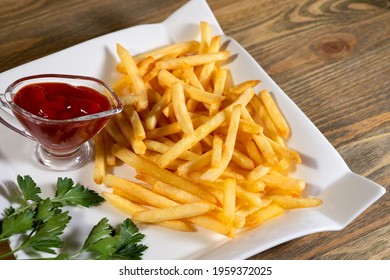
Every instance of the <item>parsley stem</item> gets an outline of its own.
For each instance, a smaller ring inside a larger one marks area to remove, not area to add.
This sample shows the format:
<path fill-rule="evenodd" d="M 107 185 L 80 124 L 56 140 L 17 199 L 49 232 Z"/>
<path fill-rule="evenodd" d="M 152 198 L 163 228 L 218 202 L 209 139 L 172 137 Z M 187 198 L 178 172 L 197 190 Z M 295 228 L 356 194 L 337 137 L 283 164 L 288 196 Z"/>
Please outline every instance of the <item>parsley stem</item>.
<path fill-rule="evenodd" d="M 11 252 L 8 252 L 4 254 L 0 255 L 0 259 L 3 259 L 14 254 L 16 252 L 13 251 L 9 251 Z"/>

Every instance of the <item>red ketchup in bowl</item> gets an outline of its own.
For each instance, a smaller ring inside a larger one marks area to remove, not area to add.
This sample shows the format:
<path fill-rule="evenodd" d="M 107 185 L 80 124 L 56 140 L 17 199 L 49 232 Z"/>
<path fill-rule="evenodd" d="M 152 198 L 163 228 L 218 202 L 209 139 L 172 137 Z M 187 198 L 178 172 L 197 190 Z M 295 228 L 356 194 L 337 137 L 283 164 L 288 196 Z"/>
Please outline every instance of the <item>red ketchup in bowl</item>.
<path fill-rule="evenodd" d="M 31 113 L 37 116 L 47 119 L 62 120 L 75 118 L 108 110 L 111 108 L 110 103 L 107 98 L 93 89 L 86 87 L 78 87 L 63 83 L 40 83 L 36 84 L 32 84 L 24 87 L 17 92 L 13 98 L 13 100 L 18 106 Z"/>
<path fill-rule="evenodd" d="M 44 147 L 57 153 L 65 152 L 64 154 L 79 146 L 101 130 L 109 117 L 78 119 L 74 119 L 81 117 L 103 112 L 111 109 L 112 107 L 108 98 L 94 89 L 82 86 L 74 86 L 66 83 L 56 82 L 41 82 L 27 85 L 20 89 L 13 97 L 13 102 L 21 108 L 47 121 L 31 120 L 23 114 L 16 114 L 17 118 Z"/>

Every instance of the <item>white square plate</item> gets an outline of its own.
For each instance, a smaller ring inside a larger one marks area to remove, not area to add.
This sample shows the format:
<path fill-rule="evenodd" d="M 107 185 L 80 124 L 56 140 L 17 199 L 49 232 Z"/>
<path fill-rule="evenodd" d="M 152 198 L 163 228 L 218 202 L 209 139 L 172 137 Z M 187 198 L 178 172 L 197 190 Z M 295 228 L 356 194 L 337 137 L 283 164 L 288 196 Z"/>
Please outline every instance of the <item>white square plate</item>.
<path fill-rule="evenodd" d="M 227 47 L 236 58 L 229 64 L 235 84 L 250 79 L 258 79 L 262 81 L 256 91 L 266 88 L 271 92 L 289 123 L 292 133 L 287 145 L 301 154 L 303 162 L 292 175 L 307 181 L 306 195 L 320 197 L 324 203 L 319 207 L 315 208 L 294 210 L 253 230 L 239 234 L 234 240 L 202 229 L 194 233 L 181 233 L 155 226 L 140 226 L 141 230 L 146 236 L 145 243 L 150 248 L 145 252 L 144 259 L 243 259 L 282 243 L 311 233 L 342 229 L 385 193 L 385 189 L 377 184 L 351 172 L 337 152 L 320 132 L 245 50 L 235 41 L 224 34 L 212 12 L 204 0 L 189 2 L 174 13 L 166 20 L 159 24 L 140 25 L 102 36 L 4 72 L 0 74 L 0 85 L 3 92 L 8 84 L 21 77 L 41 73 L 63 73 L 93 76 L 110 83 L 116 79 L 115 67 L 118 61 L 115 49 L 117 43 L 123 44 L 133 55 L 172 43 L 199 39 L 199 21 L 206 21 L 210 24 L 215 35 L 220 34 Z M 4 126 L 0 126 L 0 212 L 12 202 L 12 193 L 16 180 L 16 175 L 30 175 L 42 187 L 44 196 L 53 196 L 56 177 L 68 177 L 100 192 L 104 187 L 93 184 L 93 164 L 91 163 L 79 170 L 68 172 L 55 172 L 44 169 L 33 160 L 34 143 L 11 131 Z M 79 249 L 92 227 L 103 217 L 108 217 L 112 226 L 121 223 L 126 216 L 109 205 L 105 202 L 102 206 L 89 209 L 78 208 L 71 210 L 72 219 L 65 233 L 65 239 Z M 119 171 L 129 177 L 133 173 L 128 166 Z M 28 258 L 22 253 L 18 253 L 17 258 Z"/>

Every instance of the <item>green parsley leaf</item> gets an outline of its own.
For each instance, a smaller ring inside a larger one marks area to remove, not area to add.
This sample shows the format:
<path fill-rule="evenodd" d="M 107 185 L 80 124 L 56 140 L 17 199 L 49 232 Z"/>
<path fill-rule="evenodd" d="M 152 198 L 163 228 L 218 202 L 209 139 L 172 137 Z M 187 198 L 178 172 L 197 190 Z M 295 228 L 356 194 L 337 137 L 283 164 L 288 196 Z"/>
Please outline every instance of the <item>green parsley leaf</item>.
<path fill-rule="evenodd" d="M 57 207 L 56 204 L 53 203 L 50 198 L 46 198 L 46 199 L 41 201 L 37 206 L 36 211 L 36 220 L 42 223 L 43 222 L 45 222 L 54 215 L 61 212 Z"/>
<path fill-rule="evenodd" d="M 13 214 L 5 217 L 1 224 L 0 239 L 0 240 L 8 238 L 13 235 L 24 233 L 29 230 L 33 228 L 34 222 L 34 211 L 27 209 L 27 210 L 19 212 L 13 212 Z"/>
<path fill-rule="evenodd" d="M 32 179 L 31 177 L 27 175 L 23 177 L 19 175 L 18 174 L 17 179 L 17 180 L 19 187 L 22 192 L 24 201 L 27 202 L 28 200 L 35 201 L 40 201 L 41 199 L 39 195 L 41 192 L 41 190 Z"/>
<path fill-rule="evenodd" d="M 66 210 L 66 212 L 61 212 L 51 216 L 46 222 L 37 225 L 37 231 L 24 243 L 23 247 L 31 247 L 38 251 L 40 251 L 54 254 L 56 252 L 51 248 L 61 248 L 64 243 L 59 237 L 63 232 L 71 218 Z"/>
<path fill-rule="evenodd" d="M 97 205 L 104 201 L 104 199 L 98 195 L 95 191 L 87 189 L 82 185 L 78 184 L 74 185 L 74 181 L 69 178 L 58 178 L 57 183 L 57 190 L 55 195 L 55 199 L 53 201 L 61 203 L 62 206 L 69 205 L 81 205 L 85 207 L 88 207 Z"/>
<path fill-rule="evenodd" d="M 90 247 L 95 243 L 102 239 L 111 237 L 111 234 L 113 229 L 111 225 L 109 225 L 108 220 L 107 218 L 102 218 L 99 222 L 98 224 L 93 227 L 84 244 L 82 248 L 82 250 L 86 250 Z"/>
<path fill-rule="evenodd" d="M 148 247 L 142 244 L 137 244 L 145 237 L 144 234 L 139 233 L 139 229 L 130 219 L 126 219 L 121 225 L 120 230 L 120 237 L 118 247 L 116 251 L 112 255 L 111 259 L 141 259 L 143 253 Z"/>
<path fill-rule="evenodd" d="M 86 240 L 84 245 L 81 250 L 82 252 L 84 251 L 93 253 L 95 255 L 95 259 L 108 259 L 116 249 L 117 239 L 113 238 L 112 235 L 113 229 L 111 225 L 109 225 L 107 218 L 102 218 L 98 224 L 94 226 Z"/>
<path fill-rule="evenodd" d="M 92 230 L 85 243 L 81 251 L 86 251 L 94 253 L 96 259 L 104 260 L 111 259 L 141 259 L 142 254 L 148 247 L 139 243 L 144 237 L 144 235 L 139 233 L 138 227 L 129 219 L 127 219 L 121 224 L 119 233 L 115 233 L 109 224 L 107 219 L 103 218 Z"/>
<path fill-rule="evenodd" d="M 10 207 L 5 209 L 4 212 L 4 216 L 6 217 L 11 215 L 16 212 L 15 207 L 14 209 L 11 205 Z"/>

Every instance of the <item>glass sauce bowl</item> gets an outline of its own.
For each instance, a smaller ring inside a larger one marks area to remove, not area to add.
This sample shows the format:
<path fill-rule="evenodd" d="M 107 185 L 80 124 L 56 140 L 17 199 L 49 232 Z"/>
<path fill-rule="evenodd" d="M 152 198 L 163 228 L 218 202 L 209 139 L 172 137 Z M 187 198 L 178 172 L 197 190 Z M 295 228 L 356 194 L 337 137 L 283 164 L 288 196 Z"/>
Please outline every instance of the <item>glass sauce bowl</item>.
<path fill-rule="evenodd" d="M 36 141 L 35 158 L 43 165 L 54 170 L 69 170 L 78 168 L 85 164 L 90 158 L 92 151 L 89 140 L 102 129 L 110 117 L 121 112 L 123 108 L 119 99 L 110 87 L 103 82 L 95 78 L 83 76 L 50 74 L 43 74 L 21 78 L 9 85 L 4 94 L 0 94 L 0 109 L 7 112 L 6 108 L 10 109 L 25 131 L 18 128 L 10 122 L 0 116 L 0 122 L 14 131 L 28 138 Z M 42 88 L 47 91 L 43 93 L 36 89 Z M 25 93 L 30 91 L 30 95 L 23 97 Z M 31 89 L 36 92 L 31 94 Z M 74 102 L 65 101 L 70 99 Z"/>

